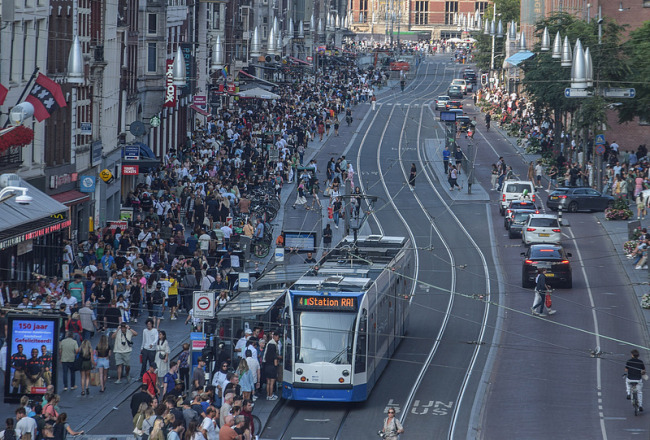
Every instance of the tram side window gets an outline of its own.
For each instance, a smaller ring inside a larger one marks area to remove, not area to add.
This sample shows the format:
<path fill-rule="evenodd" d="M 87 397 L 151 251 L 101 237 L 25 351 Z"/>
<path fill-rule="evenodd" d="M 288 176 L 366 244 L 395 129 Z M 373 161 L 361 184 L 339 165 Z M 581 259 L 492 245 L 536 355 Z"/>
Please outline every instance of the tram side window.
<path fill-rule="evenodd" d="M 364 309 L 359 323 L 357 341 L 354 373 L 362 373 L 366 371 L 367 338 L 367 326 L 368 322 L 367 311 L 368 310 Z"/>

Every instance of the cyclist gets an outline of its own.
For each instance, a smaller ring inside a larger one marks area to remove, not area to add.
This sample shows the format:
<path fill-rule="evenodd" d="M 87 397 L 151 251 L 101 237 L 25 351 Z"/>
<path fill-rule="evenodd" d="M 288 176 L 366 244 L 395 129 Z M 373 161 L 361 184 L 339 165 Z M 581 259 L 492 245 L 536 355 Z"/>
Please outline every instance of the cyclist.
<path fill-rule="evenodd" d="M 644 362 L 639 357 L 640 353 L 636 348 L 631 351 L 632 358 L 627 361 L 625 366 L 626 380 L 626 387 L 627 399 L 630 400 L 631 398 L 630 382 L 637 382 L 637 392 L 639 408 L 639 411 L 643 411 L 642 402 L 643 402 L 642 393 L 643 377 L 646 373 Z"/>

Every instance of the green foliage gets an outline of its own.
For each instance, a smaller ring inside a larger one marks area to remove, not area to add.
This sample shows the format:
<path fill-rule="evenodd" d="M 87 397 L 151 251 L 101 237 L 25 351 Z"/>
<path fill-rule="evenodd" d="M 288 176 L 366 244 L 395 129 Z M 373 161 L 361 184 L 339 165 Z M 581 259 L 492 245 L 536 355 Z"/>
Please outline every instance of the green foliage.
<path fill-rule="evenodd" d="M 628 55 L 630 68 L 629 83 L 621 86 L 626 87 L 630 86 L 636 88 L 636 97 L 633 99 L 627 99 L 621 100 L 623 105 L 618 107 L 619 117 L 619 122 L 624 122 L 631 121 L 636 117 L 646 120 L 650 120 L 650 21 L 646 21 L 642 26 L 629 33 L 629 39 L 624 45 L 623 52 Z"/>
<path fill-rule="evenodd" d="M 518 22 L 520 17 L 520 0 L 493 0 L 496 7 L 496 11 L 498 15 L 496 19 L 497 24 L 501 18 L 504 28 L 504 33 L 507 32 L 507 24 L 513 20 Z M 484 70 L 489 70 L 491 61 L 492 39 L 491 35 L 484 35 L 482 30 L 473 37 L 477 40 L 476 46 L 477 50 L 474 59 L 479 69 Z M 495 38 L 495 69 L 502 65 L 503 59 L 505 40 L 505 38 Z M 493 5 L 489 5 L 484 14 L 484 19 L 492 20 L 494 13 Z"/>

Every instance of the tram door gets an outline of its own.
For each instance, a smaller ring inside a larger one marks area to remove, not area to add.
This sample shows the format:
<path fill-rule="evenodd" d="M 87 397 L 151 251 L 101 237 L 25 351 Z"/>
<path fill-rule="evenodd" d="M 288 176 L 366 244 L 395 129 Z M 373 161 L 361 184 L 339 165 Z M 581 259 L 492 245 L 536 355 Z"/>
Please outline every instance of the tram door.
<path fill-rule="evenodd" d="M 293 382 L 293 337 L 292 333 L 293 329 L 291 311 L 289 306 L 286 306 L 283 311 L 282 315 L 283 329 L 284 332 L 282 338 L 283 362 L 283 381 L 291 383 Z"/>

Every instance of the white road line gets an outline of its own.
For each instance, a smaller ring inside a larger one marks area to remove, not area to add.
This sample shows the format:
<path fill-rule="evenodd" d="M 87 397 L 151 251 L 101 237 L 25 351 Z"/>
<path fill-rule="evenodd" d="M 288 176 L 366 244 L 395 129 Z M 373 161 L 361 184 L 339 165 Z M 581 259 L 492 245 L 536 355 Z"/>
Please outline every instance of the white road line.
<path fill-rule="evenodd" d="M 580 250 L 572 230 L 570 228 L 571 237 L 575 244 L 575 248 L 578 258 L 585 283 L 591 308 L 592 318 L 594 325 L 594 332 L 596 340 L 596 346 L 601 346 L 601 343 L 599 331 L 599 326 L 594 299 L 589 279 L 586 273 L 585 266 Z M 600 357 L 596 357 L 596 372 L 597 390 L 602 390 L 602 361 Z M 605 423 L 605 420 L 602 413 L 600 413 L 600 426 L 603 440 L 608 440 Z"/>

